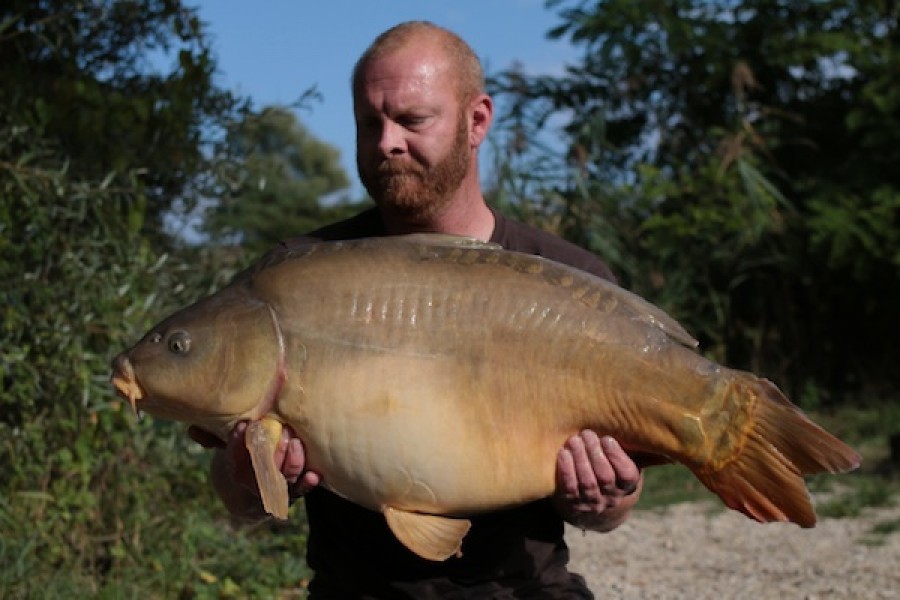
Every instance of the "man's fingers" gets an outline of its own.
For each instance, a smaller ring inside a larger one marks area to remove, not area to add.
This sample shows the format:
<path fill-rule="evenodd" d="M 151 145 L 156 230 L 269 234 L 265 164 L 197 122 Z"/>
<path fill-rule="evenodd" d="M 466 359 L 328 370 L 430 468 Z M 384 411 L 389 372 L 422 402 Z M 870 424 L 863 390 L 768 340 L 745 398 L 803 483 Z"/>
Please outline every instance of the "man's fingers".
<path fill-rule="evenodd" d="M 613 477 L 612 481 L 616 487 L 626 495 L 633 493 L 637 488 L 640 478 L 640 470 L 631 458 L 616 440 L 609 436 L 604 436 L 600 442 L 603 450 L 604 455 L 613 472 Z"/>
<path fill-rule="evenodd" d="M 639 484 L 635 481 L 633 482 L 622 482 L 620 483 L 623 494 L 626 496 L 633 494 L 636 490 Z"/>
<path fill-rule="evenodd" d="M 558 468 L 558 478 L 566 493 L 582 502 L 595 503 L 601 500 L 601 496 L 610 485 L 614 485 L 614 471 L 605 457 L 598 436 L 594 433 L 587 430 L 569 438 L 560 454 L 560 462 Z"/>
<path fill-rule="evenodd" d="M 301 441 L 297 438 L 291 438 L 285 443 L 286 449 L 283 458 L 283 462 L 281 468 L 282 472 L 289 483 L 296 483 L 299 477 L 303 474 L 305 466 L 305 455 Z"/>
<path fill-rule="evenodd" d="M 558 452 L 556 473 L 557 477 L 557 490 L 561 492 L 566 496 L 577 497 L 578 493 L 578 482 L 575 472 L 574 461 L 571 450 L 566 445 Z"/>
<path fill-rule="evenodd" d="M 585 430 L 567 440 L 558 460 L 558 488 L 565 491 L 568 495 L 576 497 L 581 501 L 595 503 L 599 501 L 601 495 L 609 497 L 629 495 L 637 489 L 640 479 L 640 470 L 630 457 L 616 440 L 609 436 L 600 437 L 593 431 Z"/>
<path fill-rule="evenodd" d="M 298 497 L 304 495 L 320 484 L 321 480 L 320 476 L 316 473 L 310 471 L 306 471 L 298 478 L 296 482 L 291 488 L 291 497 Z"/>
<path fill-rule="evenodd" d="M 582 497 L 595 494 L 598 484 L 592 464 L 591 452 L 582 436 L 574 436 L 570 441 L 568 445 L 573 457 L 573 461 L 576 475 L 578 488 Z"/>
<path fill-rule="evenodd" d="M 594 431 L 585 430 L 567 439 L 557 458 L 557 489 L 553 500 L 563 518 L 579 527 L 607 531 L 618 526 L 628 513 L 635 500 L 626 500 L 627 495 L 636 500 L 635 492 L 641 487 L 640 470 L 620 445 L 610 436 L 599 437 Z"/>
<path fill-rule="evenodd" d="M 285 431 L 288 437 L 285 447 L 285 451 L 281 465 L 281 470 L 290 486 L 290 494 L 293 499 L 304 495 L 320 484 L 321 480 L 320 475 L 306 469 L 306 457 L 302 441 L 286 426 Z"/>
<path fill-rule="evenodd" d="M 596 486 L 604 495 L 608 494 L 608 490 L 615 485 L 616 479 L 616 473 L 607 456 L 604 448 L 599 437 L 595 432 L 587 430 L 580 433 L 580 438 L 583 442 L 585 447 L 587 462 L 585 466 L 585 477 L 589 477 L 596 482 Z"/>

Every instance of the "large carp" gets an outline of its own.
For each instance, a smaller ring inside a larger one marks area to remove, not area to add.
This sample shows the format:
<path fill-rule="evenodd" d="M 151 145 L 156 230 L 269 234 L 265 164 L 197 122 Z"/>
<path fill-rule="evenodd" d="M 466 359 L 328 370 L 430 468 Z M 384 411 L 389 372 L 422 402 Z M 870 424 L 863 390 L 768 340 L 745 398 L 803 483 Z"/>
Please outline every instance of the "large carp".
<path fill-rule="evenodd" d="M 616 437 L 626 450 L 684 464 L 727 505 L 759 521 L 792 521 L 808 528 L 816 519 L 802 476 L 808 473 L 849 471 L 860 464 L 857 453 L 805 417 L 770 381 L 717 365 L 694 351 L 697 342 L 659 308 L 604 280 L 557 263 L 464 238 L 424 235 L 312 244 L 270 255 L 218 292 L 170 316 L 114 360 L 113 384 L 135 407 L 150 414 L 197 425 L 225 439 L 238 421 L 251 420 L 247 440 L 266 510 L 284 519 L 287 512 L 287 488 L 271 457 L 282 424 L 289 424 L 305 444 L 308 468 L 321 474 L 326 488 L 369 509 L 383 513 L 396 538 L 422 557 L 441 561 L 457 552 L 470 525 L 465 516 L 533 501 L 554 492 L 556 455 L 568 437 L 585 428 Z"/>

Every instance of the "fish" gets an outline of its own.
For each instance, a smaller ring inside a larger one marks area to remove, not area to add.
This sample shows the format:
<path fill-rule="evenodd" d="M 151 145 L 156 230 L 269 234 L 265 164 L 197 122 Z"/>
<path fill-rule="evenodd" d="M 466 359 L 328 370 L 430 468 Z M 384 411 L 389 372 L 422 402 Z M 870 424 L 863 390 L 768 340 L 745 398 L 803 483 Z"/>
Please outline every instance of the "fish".
<path fill-rule="evenodd" d="M 113 360 L 111 383 L 136 411 L 201 427 L 224 440 L 239 422 L 248 421 L 246 440 L 264 507 L 274 517 L 287 519 L 289 491 L 272 455 L 283 427 L 290 427 L 304 443 L 308 469 L 320 474 L 324 487 L 358 505 L 383 514 L 392 533 L 414 554 L 438 562 L 458 555 L 473 515 L 509 508 L 550 496 L 555 488 L 556 455 L 569 437 L 586 428 L 616 438 L 626 451 L 654 463 L 682 463 L 727 506 L 759 522 L 785 521 L 812 528 L 817 517 L 803 477 L 817 472 L 844 473 L 860 466 L 860 454 L 808 418 L 769 380 L 719 364 L 701 355 L 692 336 L 662 309 L 609 281 L 542 257 L 511 251 L 473 239 L 435 233 L 311 243 L 271 252 L 218 291 L 169 316 Z"/>

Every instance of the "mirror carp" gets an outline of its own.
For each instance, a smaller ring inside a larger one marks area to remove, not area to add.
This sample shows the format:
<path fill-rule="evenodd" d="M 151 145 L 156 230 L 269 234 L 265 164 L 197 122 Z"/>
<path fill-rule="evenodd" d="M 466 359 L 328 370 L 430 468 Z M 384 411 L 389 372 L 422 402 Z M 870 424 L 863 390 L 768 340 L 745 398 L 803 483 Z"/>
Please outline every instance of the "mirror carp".
<path fill-rule="evenodd" d="M 803 477 L 816 472 L 845 473 L 861 464 L 859 454 L 806 417 L 770 381 L 711 362 L 696 351 L 697 342 L 664 311 L 612 283 L 558 263 L 465 238 L 432 234 L 317 243 L 271 253 L 217 292 L 166 318 L 113 362 L 112 383 L 134 408 L 158 417 L 197 425 L 225 439 L 238 421 L 251 421 L 246 438 L 265 509 L 278 518 L 287 518 L 288 489 L 271 456 L 282 427 L 288 424 L 304 442 L 309 469 L 319 473 L 326 488 L 368 509 L 381 512 L 397 538 L 419 556 L 440 562 L 458 553 L 471 515 L 518 505 L 548 496 L 554 491 L 556 455 L 568 437 L 586 428 L 615 437 L 629 453 L 684 465 L 728 506 L 759 522 L 788 521 L 810 528 L 817 520 Z"/>

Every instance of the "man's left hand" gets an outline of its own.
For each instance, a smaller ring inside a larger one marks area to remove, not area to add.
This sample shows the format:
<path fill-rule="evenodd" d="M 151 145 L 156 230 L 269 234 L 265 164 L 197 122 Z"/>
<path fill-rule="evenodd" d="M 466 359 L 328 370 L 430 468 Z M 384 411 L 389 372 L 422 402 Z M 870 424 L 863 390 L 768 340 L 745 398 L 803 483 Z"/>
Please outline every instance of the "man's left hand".
<path fill-rule="evenodd" d="M 575 526 L 596 531 L 610 531 L 624 522 L 639 496 L 642 485 L 642 476 L 639 468 L 631 458 L 611 436 L 600 437 L 593 431 L 585 430 L 567 440 L 557 457 L 557 487 L 553 500 L 564 519 Z"/>

